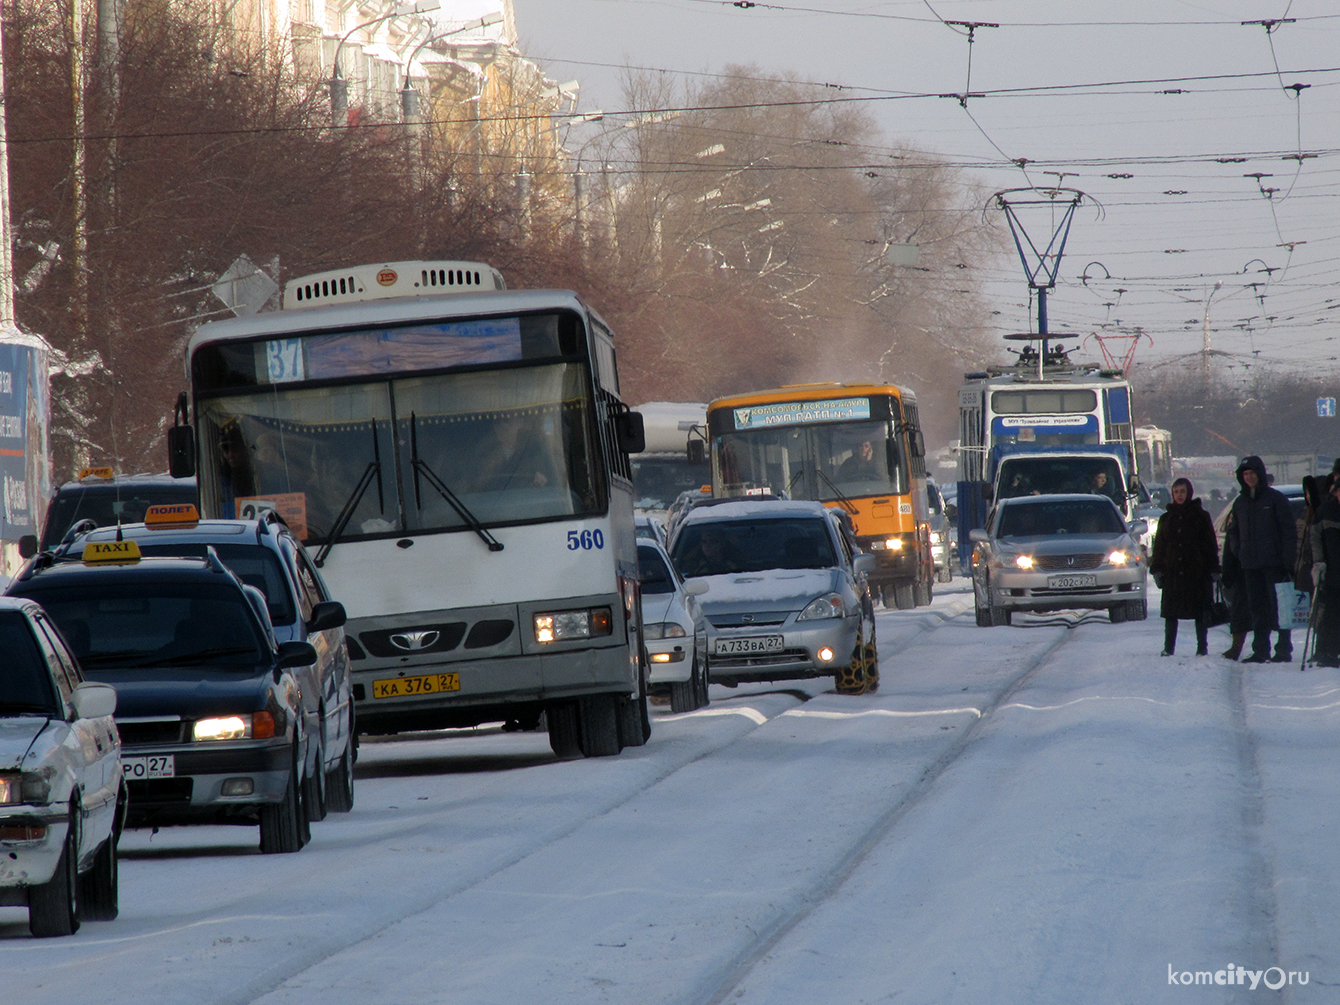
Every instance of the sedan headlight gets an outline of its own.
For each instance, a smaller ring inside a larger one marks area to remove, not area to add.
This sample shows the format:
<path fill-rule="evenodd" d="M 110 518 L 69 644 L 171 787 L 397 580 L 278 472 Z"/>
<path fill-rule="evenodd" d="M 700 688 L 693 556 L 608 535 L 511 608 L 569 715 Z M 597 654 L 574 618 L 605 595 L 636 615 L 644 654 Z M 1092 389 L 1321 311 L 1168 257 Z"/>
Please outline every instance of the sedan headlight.
<path fill-rule="evenodd" d="M 654 640 L 669 638 L 686 637 L 686 631 L 680 624 L 671 622 L 667 623 L 644 624 L 644 638 Z"/>
<path fill-rule="evenodd" d="M 1133 556 L 1125 550 L 1113 550 L 1107 557 L 1108 562 L 1113 565 L 1122 566 L 1133 560 Z"/>
<path fill-rule="evenodd" d="M 603 607 L 594 609 L 551 613 L 538 613 L 533 616 L 533 625 L 535 640 L 541 643 L 612 635 L 612 616 L 610 607 Z"/>
<path fill-rule="evenodd" d="M 276 735 L 275 720 L 273 714 L 267 711 L 253 713 L 205 718 L 195 721 L 191 735 L 194 741 L 225 741 L 247 739 L 261 739 L 272 738 Z"/>
<path fill-rule="evenodd" d="M 12 774 L 0 774 L 0 805 L 19 804 L 22 800 L 22 776 L 17 773 Z"/>
<path fill-rule="evenodd" d="M 1032 557 L 1026 554 L 1022 554 L 1015 557 L 1014 563 L 1017 568 L 1024 570 L 1031 570 L 1034 566 L 1034 561 Z"/>
<path fill-rule="evenodd" d="M 839 617 L 843 616 L 845 607 L 842 597 L 837 594 L 830 594 L 816 599 L 808 604 L 797 617 L 797 621 L 813 620 Z"/>

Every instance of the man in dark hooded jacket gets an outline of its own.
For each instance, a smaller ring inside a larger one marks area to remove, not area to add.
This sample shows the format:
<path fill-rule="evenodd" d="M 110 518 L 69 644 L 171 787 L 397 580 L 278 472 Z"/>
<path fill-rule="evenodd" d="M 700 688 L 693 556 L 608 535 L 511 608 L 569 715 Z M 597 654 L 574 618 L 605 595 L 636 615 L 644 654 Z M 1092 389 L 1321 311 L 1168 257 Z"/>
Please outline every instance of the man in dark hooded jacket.
<path fill-rule="evenodd" d="M 1270 632 L 1276 629 L 1278 621 L 1274 584 L 1291 580 L 1295 560 L 1297 529 L 1287 497 L 1269 485 L 1264 464 L 1258 456 L 1244 457 L 1236 471 L 1241 490 L 1232 507 L 1234 518 L 1228 530 L 1228 538 L 1241 567 L 1253 634 L 1252 655 L 1242 662 L 1288 662 L 1293 654 L 1283 634 L 1272 661 L 1270 651 Z"/>

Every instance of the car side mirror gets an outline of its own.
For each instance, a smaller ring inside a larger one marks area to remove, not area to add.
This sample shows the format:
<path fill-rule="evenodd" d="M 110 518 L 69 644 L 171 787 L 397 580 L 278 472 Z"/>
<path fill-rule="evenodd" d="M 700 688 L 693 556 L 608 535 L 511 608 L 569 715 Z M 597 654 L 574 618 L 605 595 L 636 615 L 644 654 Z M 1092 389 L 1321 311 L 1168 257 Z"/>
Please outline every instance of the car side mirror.
<path fill-rule="evenodd" d="M 615 423 L 616 433 L 620 450 L 627 454 L 642 453 L 646 448 L 645 429 L 643 417 L 640 413 L 632 411 L 620 413 L 616 418 Z"/>
<path fill-rule="evenodd" d="M 186 393 L 182 392 L 179 396 L 174 411 L 174 424 L 167 431 L 169 471 L 174 478 L 192 477 L 196 475 L 196 457 L 194 429 L 189 422 L 189 407 Z"/>
<path fill-rule="evenodd" d="M 83 719 L 102 718 L 113 714 L 117 704 L 117 692 L 111 685 L 94 682 L 85 682 L 76 686 L 71 696 L 72 704 L 77 717 Z"/>
<path fill-rule="evenodd" d="M 329 630 L 342 627 L 347 622 L 347 613 L 342 603 L 335 601 L 323 601 L 313 606 L 311 618 L 306 623 L 307 632 L 316 632 Z"/>
<path fill-rule="evenodd" d="M 876 567 L 876 559 L 874 555 L 865 553 L 855 556 L 852 563 L 853 572 L 858 575 L 867 575 L 875 571 Z"/>
<path fill-rule="evenodd" d="M 956 504 L 950 503 L 946 503 L 944 509 L 944 513 L 947 520 L 952 521 L 956 520 L 958 514 L 958 510 Z"/>
<path fill-rule="evenodd" d="M 684 582 L 683 589 L 686 595 L 695 597 L 705 595 L 709 590 L 710 584 L 702 579 L 689 579 Z"/>
<path fill-rule="evenodd" d="M 1132 521 L 1129 525 L 1130 534 L 1137 536 L 1147 533 L 1149 525 L 1145 519 L 1139 519 Z"/>
<path fill-rule="evenodd" d="M 969 535 L 970 541 L 977 544 L 984 544 L 989 542 L 989 536 L 987 532 L 984 528 L 975 528 L 970 530 Z"/>
<path fill-rule="evenodd" d="M 19 555 L 25 560 L 32 557 L 38 553 L 39 547 L 38 538 L 34 535 L 24 535 L 19 538 L 18 545 Z"/>
<path fill-rule="evenodd" d="M 278 651 L 277 669 L 285 669 L 309 666 L 317 662 L 318 655 L 315 649 L 310 643 L 301 641 L 290 641 L 280 644 Z"/>

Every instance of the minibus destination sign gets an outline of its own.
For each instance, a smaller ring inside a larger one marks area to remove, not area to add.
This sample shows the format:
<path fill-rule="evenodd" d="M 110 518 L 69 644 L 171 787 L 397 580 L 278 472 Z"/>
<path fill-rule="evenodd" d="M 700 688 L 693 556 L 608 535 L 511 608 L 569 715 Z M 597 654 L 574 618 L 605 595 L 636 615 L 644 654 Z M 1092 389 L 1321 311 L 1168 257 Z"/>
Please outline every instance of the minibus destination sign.
<path fill-rule="evenodd" d="M 733 408 L 736 430 L 765 427 L 811 423 L 870 419 L 870 400 L 866 398 L 844 398 L 807 401 L 773 403 Z"/>

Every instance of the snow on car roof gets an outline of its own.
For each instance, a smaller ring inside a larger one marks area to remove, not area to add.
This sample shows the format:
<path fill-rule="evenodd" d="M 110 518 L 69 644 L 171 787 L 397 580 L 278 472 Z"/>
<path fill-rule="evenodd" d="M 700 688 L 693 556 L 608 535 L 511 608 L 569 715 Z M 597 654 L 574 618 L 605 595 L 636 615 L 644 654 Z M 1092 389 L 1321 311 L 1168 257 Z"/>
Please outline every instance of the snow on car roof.
<path fill-rule="evenodd" d="M 766 501 L 743 499 L 737 502 L 721 502 L 708 507 L 697 507 L 684 516 L 681 525 L 709 521 L 738 519 L 744 517 L 773 517 L 778 518 L 806 515 L 826 517 L 830 514 L 828 507 L 813 501 L 770 499 Z"/>

